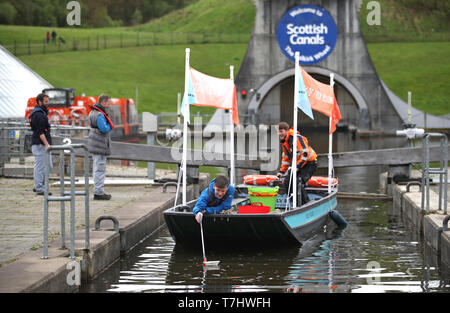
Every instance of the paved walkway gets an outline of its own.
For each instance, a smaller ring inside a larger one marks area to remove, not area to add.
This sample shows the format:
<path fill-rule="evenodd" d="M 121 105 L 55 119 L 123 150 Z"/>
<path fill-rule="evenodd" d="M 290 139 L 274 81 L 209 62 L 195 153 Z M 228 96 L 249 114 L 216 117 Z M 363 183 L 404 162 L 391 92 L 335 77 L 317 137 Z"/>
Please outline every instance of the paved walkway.
<path fill-rule="evenodd" d="M 33 185 L 33 179 L 0 178 L 0 266 L 13 262 L 26 252 L 42 247 L 43 237 L 43 209 L 44 205 L 43 196 L 38 196 L 32 191 Z M 108 201 L 92 201 L 94 187 L 90 186 L 90 225 L 92 229 L 97 216 L 111 214 L 115 210 L 151 192 L 153 187 L 142 185 L 105 185 L 105 192 L 112 194 L 112 199 Z M 49 207 L 49 240 L 60 237 L 60 202 L 50 202 Z M 145 168 L 129 167 L 107 164 L 107 175 L 124 175 L 131 179 L 135 176 L 139 176 L 139 180 L 148 173 Z M 79 195 L 76 199 L 76 229 L 84 228 L 84 197 Z M 66 202 L 65 208 L 66 222 L 66 244 L 69 245 L 70 202 Z M 163 170 L 156 170 L 156 178 L 175 178 L 175 173 Z M 50 190 L 56 196 L 59 192 L 59 186 L 51 186 Z M 84 187 L 77 187 L 77 190 L 84 190 Z M 122 178 L 110 178 L 118 180 Z"/>

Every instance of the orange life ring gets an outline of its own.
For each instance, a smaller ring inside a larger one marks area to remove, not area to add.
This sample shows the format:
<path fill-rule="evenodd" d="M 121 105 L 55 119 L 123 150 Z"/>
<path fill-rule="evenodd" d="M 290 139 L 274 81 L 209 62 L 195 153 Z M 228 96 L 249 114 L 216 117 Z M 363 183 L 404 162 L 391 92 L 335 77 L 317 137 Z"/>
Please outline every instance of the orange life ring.
<path fill-rule="evenodd" d="M 278 177 L 274 175 L 247 175 L 243 177 L 243 180 L 244 184 L 253 185 L 269 185 L 270 182 L 278 180 Z"/>
<path fill-rule="evenodd" d="M 329 181 L 328 177 L 312 176 L 308 182 L 307 185 L 308 187 L 323 188 L 328 187 L 328 183 Z M 338 184 L 338 179 L 336 178 L 332 178 L 332 187 L 336 187 Z"/>

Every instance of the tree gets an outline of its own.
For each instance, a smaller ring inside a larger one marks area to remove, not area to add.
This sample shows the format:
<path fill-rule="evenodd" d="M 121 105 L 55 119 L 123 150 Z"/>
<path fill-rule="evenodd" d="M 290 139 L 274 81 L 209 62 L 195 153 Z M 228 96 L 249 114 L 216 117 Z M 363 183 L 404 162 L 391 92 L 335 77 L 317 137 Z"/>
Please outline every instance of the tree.
<path fill-rule="evenodd" d="M 141 12 L 138 7 L 137 9 L 136 7 L 135 11 L 132 16 L 131 22 L 133 25 L 137 25 L 142 23 L 143 19 L 143 17 Z"/>
<path fill-rule="evenodd" d="M 17 13 L 16 9 L 15 8 L 12 4 L 7 2 L 2 2 L 4 3 L 0 3 L 0 24 L 13 24 L 14 22 L 15 17 Z"/>

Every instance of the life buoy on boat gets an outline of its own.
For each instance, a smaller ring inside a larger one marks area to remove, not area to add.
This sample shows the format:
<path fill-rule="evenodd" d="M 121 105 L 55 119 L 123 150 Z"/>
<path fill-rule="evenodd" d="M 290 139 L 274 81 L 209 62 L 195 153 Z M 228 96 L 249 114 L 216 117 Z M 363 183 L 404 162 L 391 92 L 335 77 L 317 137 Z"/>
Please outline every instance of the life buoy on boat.
<path fill-rule="evenodd" d="M 309 180 L 307 184 L 308 188 L 309 187 L 323 188 L 328 187 L 329 182 L 329 178 L 328 177 L 312 176 Z M 336 178 L 331 178 L 332 182 L 332 187 L 336 187 L 338 184 L 338 179 Z"/>
<path fill-rule="evenodd" d="M 244 184 L 253 185 L 269 185 L 270 182 L 278 180 L 278 177 L 274 175 L 245 175 L 243 179 Z"/>
<path fill-rule="evenodd" d="M 243 179 L 244 184 L 251 185 L 269 185 L 273 181 L 277 181 L 278 177 L 274 175 L 246 175 Z M 328 183 L 329 181 L 328 177 L 312 176 L 310 180 L 308 181 L 307 185 L 308 187 L 323 188 L 328 187 Z M 332 178 L 332 187 L 336 187 L 338 184 L 338 178 Z"/>

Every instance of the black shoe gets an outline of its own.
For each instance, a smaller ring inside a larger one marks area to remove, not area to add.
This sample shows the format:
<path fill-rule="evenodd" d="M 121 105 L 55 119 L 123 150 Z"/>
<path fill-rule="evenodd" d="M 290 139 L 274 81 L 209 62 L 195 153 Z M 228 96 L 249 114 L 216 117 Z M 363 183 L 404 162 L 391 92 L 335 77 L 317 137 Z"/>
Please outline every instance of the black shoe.
<path fill-rule="evenodd" d="M 33 192 L 37 193 L 36 192 L 36 189 L 34 188 L 33 187 Z"/>
<path fill-rule="evenodd" d="M 92 199 L 97 200 L 109 200 L 111 199 L 111 195 L 106 194 L 98 195 L 94 194 L 94 198 Z"/>
<path fill-rule="evenodd" d="M 44 191 L 40 192 L 36 192 L 36 195 L 44 195 Z M 51 192 L 50 191 L 48 194 L 49 196 L 53 194 Z"/>

